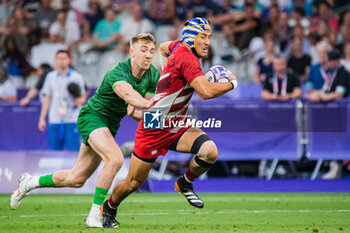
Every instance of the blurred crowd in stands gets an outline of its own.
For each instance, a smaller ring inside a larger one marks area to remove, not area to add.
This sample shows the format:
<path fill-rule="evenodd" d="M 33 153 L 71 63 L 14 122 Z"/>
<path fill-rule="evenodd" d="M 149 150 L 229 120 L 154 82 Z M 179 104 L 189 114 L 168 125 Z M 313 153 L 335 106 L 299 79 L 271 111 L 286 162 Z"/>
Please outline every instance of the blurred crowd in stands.
<path fill-rule="evenodd" d="M 328 100 L 333 98 L 323 98 L 326 91 L 336 91 L 344 96 L 348 94 L 349 82 L 350 58 L 350 2 L 339 0 L 173 0 L 135 0 L 131 1 L 119 0 L 2 0 L 0 6 L 0 16 L 1 62 L 8 72 L 7 79 L 11 80 L 2 86 L 14 88 L 29 88 L 34 87 L 42 73 L 42 66 L 54 68 L 54 54 L 61 49 L 69 49 L 73 67 L 83 75 L 88 86 L 97 87 L 108 69 L 122 60 L 128 57 L 129 41 L 131 37 L 143 32 L 150 32 L 156 36 L 158 44 L 170 40 L 181 39 L 181 31 L 183 24 L 187 19 L 198 16 L 209 19 L 214 29 L 209 57 L 201 60 L 204 71 L 213 65 L 223 65 L 237 75 L 241 83 L 261 83 L 264 88 L 262 95 L 264 99 L 286 100 L 275 96 L 283 96 L 283 75 L 275 75 L 274 58 L 281 57 L 285 62 L 284 69 L 289 78 L 286 90 L 290 98 L 299 98 L 301 94 L 298 88 L 304 82 L 310 91 L 309 99 L 313 101 Z M 344 87 L 335 86 L 331 88 L 331 83 L 342 65 L 345 70 L 340 72 L 345 78 L 339 81 Z M 332 69 L 329 65 L 328 52 L 337 53 L 338 66 Z M 157 55 L 154 59 L 154 65 L 159 68 Z M 278 80 L 276 88 L 274 76 L 280 77 Z M 5 82 L 5 76 L 1 82 Z"/>
<path fill-rule="evenodd" d="M 142 32 L 149 32 L 155 35 L 159 43 L 171 40 L 181 39 L 181 30 L 185 20 L 196 16 L 208 18 L 214 27 L 210 56 L 202 61 L 203 71 L 216 64 L 223 65 L 237 74 L 241 82 L 264 83 L 267 76 L 273 69 L 272 62 L 276 54 L 283 54 L 287 62 L 287 69 L 293 72 L 302 83 L 308 80 L 310 67 L 322 62 L 318 50 L 322 43 L 327 47 L 327 52 L 336 48 L 342 56 L 341 62 L 347 70 L 350 70 L 350 4 L 345 0 L 196 0 L 135 0 L 131 1 L 119 0 L 2 0 L 0 6 L 0 20 L 1 58 L 8 70 L 8 76 L 17 88 L 28 88 L 33 86 L 40 75 L 40 67 L 45 64 L 53 66 L 54 55 L 57 50 L 67 48 L 71 52 L 73 65 L 85 78 L 89 86 L 98 86 L 106 70 L 128 56 L 128 43 L 131 37 Z M 153 61 L 158 66 L 157 56 Z M 93 67 L 96 72 L 91 72 Z"/>
<path fill-rule="evenodd" d="M 181 29 L 186 19 L 199 16 L 209 19 L 214 29 L 209 57 L 202 60 L 203 70 L 207 70 L 212 65 L 220 64 L 233 71 L 239 78 L 241 83 L 264 83 L 273 69 L 273 60 L 277 54 L 285 57 L 287 67 L 301 83 L 307 83 L 309 88 L 322 89 L 309 82 L 310 74 L 317 76 L 321 67 L 327 73 L 328 67 L 327 59 L 322 55 L 336 49 L 341 57 L 340 61 L 346 70 L 350 71 L 350 3 L 345 0 L 182 0 L 70 0 L 2 0 L 0 4 L 0 19 L 1 59 L 8 71 L 8 77 L 16 88 L 29 88 L 34 86 L 41 74 L 40 67 L 48 65 L 54 68 L 54 54 L 61 49 L 70 49 L 73 67 L 82 74 L 90 87 L 98 86 L 106 70 L 128 56 L 129 39 L 140 32 L 150 32 L 156 36 L 158 44 L 170 40 L 181 39 Z M 154 59 L 154 64 L 159 68 L 157 55 Z"/>

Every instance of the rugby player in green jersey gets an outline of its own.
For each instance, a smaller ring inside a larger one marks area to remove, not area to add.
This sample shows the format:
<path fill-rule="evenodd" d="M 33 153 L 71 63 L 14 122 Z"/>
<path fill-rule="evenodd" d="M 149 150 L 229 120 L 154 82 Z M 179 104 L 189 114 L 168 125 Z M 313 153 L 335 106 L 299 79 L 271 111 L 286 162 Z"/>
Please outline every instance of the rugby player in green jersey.
<path fill-rule="evenodd" d="M 151 103 L 150 99 L 152 98 L 155 92 L 159 77 L 159 73 L 155 67 L 151 65 L 152 59 L 156 49 L 156 42 L 154 37 L 150 34 L 142 33 L 132 39 L 130 43 L 130 50 L 131 58 L 118 64 L 110 69 L 106 74 L 100 86 L 97 90 L 95 94 L 81 110 L 77 121 L 79 130 L 83 138 L 78 157 L 72 169 L 58 171 L 52 174 L 41 176 L 32 176 L 26 172 L 20 176 L 18 189 L 12 194 L 10 205 L 12 209 L 16 209 L 19 205 L 24 197 L 32 190 L 36 188 L 51 187 L 73 187 L 78 188 L 84 185 L 85 181 L 92 175 L 103 159 L 104 166 L 98 175 L 97 183 L 92 207 L 86 221 L 86 227 L 102 227 L 100 207 L 103 203 L 111 184 L 115 176 L 121 167 L 123 162 L 123 155 L 119 147 L 114 138 L 120 125 L 122 118 L 128 114 L 136 120 L 140 120 L 142 116 L 141 110 L 134 110 L 137 108 L 148 108 Z"/>

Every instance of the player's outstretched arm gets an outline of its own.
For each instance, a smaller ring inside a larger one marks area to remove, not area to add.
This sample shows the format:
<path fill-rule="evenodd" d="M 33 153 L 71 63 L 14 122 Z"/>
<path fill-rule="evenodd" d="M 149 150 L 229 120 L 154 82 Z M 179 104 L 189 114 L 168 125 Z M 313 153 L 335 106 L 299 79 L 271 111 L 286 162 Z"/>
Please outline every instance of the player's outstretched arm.
<path fill-rule="evenodd" d="M 231 83 L 233 82 L 217 83 L 213 82 L 209 82 L 205 76 L 201 76 L 196 78 L 189 84 L 196 90 L 196 91 L 200 98 L 205 99 L 209 99 L 218 97 L 233 89 L 237 87 L 237 81 L 235 86 Z M 235 80 L 237 80 L 235 76 L 231 73 L 229 73 L 229 77 L 230 81 Z"/>
<path fill-rule="evenodd" d="M 139 121 L 142 119 L 142 114 L 143 116 L 142 110 L 138 109 L 136 109 L 136 107 L 129 104 L 127 108 L 127 114 L 133 118 L 134 120 Z M 150 100 L 155 96 L 147 94 L 146 93 L 145 99 Z"/>
<path fill-rule="evenodd" d="M 128 104 L 127 109 L 127 114 L 135 120 L 138 121 L 140 121 L 141 118 L 139 118 L 140 116 L 138 115 L 136 107 L 132 106 L 133 105 Z"/>
<path fill-rule="evenodd" d="M 135 91 L 129 83 L 123 83 L 125 82 L 121 83 L 118 83 L 114 88 L 115 93 L 127 103 L 133 106 L 140 108 L 149 108 L 152 102 L 144 98 L 136 91 Z"/>

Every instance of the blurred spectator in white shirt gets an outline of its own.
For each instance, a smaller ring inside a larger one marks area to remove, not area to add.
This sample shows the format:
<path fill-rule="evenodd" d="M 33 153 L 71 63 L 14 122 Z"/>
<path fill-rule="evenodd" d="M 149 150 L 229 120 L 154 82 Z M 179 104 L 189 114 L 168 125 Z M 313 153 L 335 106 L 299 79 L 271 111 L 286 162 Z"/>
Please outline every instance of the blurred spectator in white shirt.
<path fill-rule="evenodd" d="M 63 43 L 59 43 L 51 42 L 50 40 L 50 36 L 47 31 L 43 30 L 41 35 L 40 38 L 40 43 L 36 45 L 33 46 L 30 51 L 30 63 L 33 68 L 37 69 L 39 68 L 41 64 L 49 64 L 52 68 L 54 65 L 54 59 L 55 55 L 58 50 L 66 50 L 67 46 Z"/>
<path fill-rule="evenodd" d="M 80 30 L 78 24 L 73 21 L 68 23 L 67 18 L 67 14 L 64 10 L 60 10 L 57 16 L 57 18 L 55 22 L 51 25 L 49 30 L 50 38 L 51 42 L 55 42 L 53 43 L 59 42 L 64 43 L 68 46 L 72 46 L 75 43 L 80 39 Z"/>
<path fill-rule="evenodd" d="M 77 9 L 80 13 L 84 14 L 89 12 L 89 0 L 72 0 L 71 3 L 70 2 L 72 8 Z"/>
<path fill-rule="evenodd" d="M 320 42 L 321 38 L 318 34 L 317 32 L 311 32 L 310 34 L 309 32 L 308 39 L 310 44 L 310 48 L 311 64 L 313 65 L 319 63 L 319 61 L 317 49 L 317 44 Z"/>
<path fill-rule="evenodd" d="M 154 24 L 149 20 L 143 17 L 143 12 L 142 7 L 138 4 L 134 4 L 134 6 L 132 10 L 132 17 L 130 17 L 124 20 L 122 24 L 121 31 L 120 33 L 122 34 L 124 41 L 124 43 L 128 44 L 132 37 L 133 37 L 141 33 L 153 33 L 155 29 Z"/>
<path fill-rule="evenodd" d="M 67 23 L 71 24 L 72 23 L 77 23 L 78 25 L 82 25 L 84 19 L 83 17 L 83 13 L 82 13 L 78 10 L 75 8 L 71 7 L 70 2 L 69 0 L 62 0 L 62 10 L 64 10 L 67 14 Z"/>

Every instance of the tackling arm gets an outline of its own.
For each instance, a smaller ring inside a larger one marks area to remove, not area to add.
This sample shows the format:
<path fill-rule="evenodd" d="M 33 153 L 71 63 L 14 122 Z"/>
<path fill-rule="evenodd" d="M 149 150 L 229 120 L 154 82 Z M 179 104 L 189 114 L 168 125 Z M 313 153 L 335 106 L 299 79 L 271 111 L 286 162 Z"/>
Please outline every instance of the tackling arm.
<path fill-rule="evenodd" d="M 145 99 L 136 91 L 135 91 L 129 83 L 123 83 L 118 83 L 114 88 L 115 93 L 127 103 L 133 106 L 141 108 L 149 108 L 149 107 L 151 103 L 150 101 Z"/>
<path fill-rule="evenodd" d="M 138 109 L 136 109 L 136 107 L 129 104 L 127 108 L 127 114 L 133 118 L 134 120 L 139 121 L 142 119 L 142 110 Z M 150 100 L 153 98 L 153 95 L 146 94 L 145 99 Z"/>

